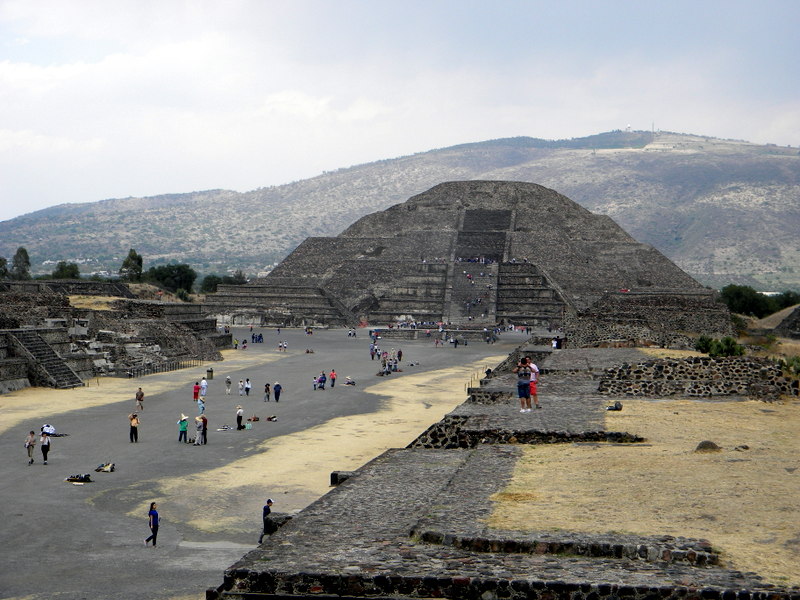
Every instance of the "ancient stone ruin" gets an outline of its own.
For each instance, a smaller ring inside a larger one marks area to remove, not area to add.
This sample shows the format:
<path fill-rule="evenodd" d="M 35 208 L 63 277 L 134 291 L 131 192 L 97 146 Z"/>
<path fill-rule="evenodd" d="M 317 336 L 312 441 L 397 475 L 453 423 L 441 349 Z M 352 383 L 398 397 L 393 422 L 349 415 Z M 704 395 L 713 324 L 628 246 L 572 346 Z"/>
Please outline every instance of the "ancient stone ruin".
<path fill-rule="evenodd" d="M 198 304 L 136 300 L 124 283 L 37 281 L 33 282 L 5 282 L 0 288 L 0 393 L 31 386 L 66 388 L 82 386 L 87 379 L 97 375 L 131 376 L 186 366 L 189 361 L 220 360 L 219 348 L 230 346 L 230 335 L 219 333 L 214 320 L 203 314 Z M 76 308 L 70 304 L 69 295 L 116 297 L 103 309 Z"/>
<path fill-rule="evenodd" d="M 467 400 L 405 447 L 389 450 L 355 471 L 337 471 L 331 474 L 332 491 L 295 515 L 275 514 L 264 543 L 226 570 L 221 586 L 207 590 L 206 597 L 215 600 L 239 598 L 329 598 L 394 599 L 447 598 L 472 600 L 796 600 L 799 591 L 729 567 L 714 540 L 667 535 L 657 530 L 645 535 L 609 530 L 590 533 L 551 528 L 548 523 L 531 521 L 525 531 L 493 527 L 490 518 L 523 453 L 523 444 L 568 444 L 588 449 L 607 443 L 633 453 L 646 440 L 635 432 L 616 429 L 623 421 L 608 418 L 607 405 L 627 401 L 627 385 L 598 389 L 608 382 L 659 380 L 659 373 L 676 381 L 715 380 L 719 374 L 734 378 L 739 400 L 761 383 L 776 384 L 780 375 L 766 362 L 741 359 L 647 362 L 644 351 L 627 348 L 590 348 L 551 352 L 539 362 L 543 376 L 540 389 L 547 406 L 531 415 L 519 413 L 515 396 L 516 375 L 510 372 L 515 360 L 502 361 L 479 386 L 468 389 Z M 733 454 L 742 448 L 716 448 L 720 452 Z M 528 354 L 527 343 L 511 354 Z"/>
<path fill-rule="evenodd" d="M 387 210 L 363 217 L 336 238 L 308 238 L 268 276 L 245 286 L 224 285 L 206 299 L 205 311 L 229 322 L 285 325 L 375 326 L 404 323 L 447 323 L 462 329 L 479 329 L 501 323 L 540 325 L 564 329 L 568 338 L 577 346 L 655 344 L 676 346 L 689 344 L 683 332 L 730 333 L 729 313 L 707 290 L 652 247 L 637 242 L 607 216 L 596 215 L 554 191 L 535 184 L 494 181 L 446 182 Z"/>

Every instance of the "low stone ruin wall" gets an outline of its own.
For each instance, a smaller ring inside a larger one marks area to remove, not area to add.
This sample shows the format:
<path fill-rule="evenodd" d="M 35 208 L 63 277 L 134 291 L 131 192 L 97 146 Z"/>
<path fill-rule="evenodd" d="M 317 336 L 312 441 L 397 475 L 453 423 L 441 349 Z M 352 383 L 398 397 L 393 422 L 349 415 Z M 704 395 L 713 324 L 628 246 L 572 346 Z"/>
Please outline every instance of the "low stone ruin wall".
<path fill-rule="evenodd" d="M 684 359 L 660 359 L 606 369 L 600 381 L 599 393 L 610 395 L 645 396 L 672 396 L 677 395 L 705 397 L 723 395 L 746 395 L 768 400 L 784 395 L 798 396 L 800 392 L 800 381 L 784 376 L 782 370 L 770 360 L 747 357 L 692 357 Z"/>
<path fill-rule="evenodd" d="M 588 309 L 576 314 L 566 314 L 565 326 L 571 347 L 628 347 L 654 345 L 671 348 L 693 348 L 693 340 L 686 332 L 703 333 L 716 337 L 722 337 L 733 333 L 728 310 L 724 305 L 717 303 L 711 294 L 684 294 L 666 290 L 661 293 L 607 293 Z"/>
<path fill-rule="evenodd" d="M 430 427 L 406 447 L 411 448 L 444 449 L 473 448 L 483 444 L 550 444 L 599 442 L 622 443 L 636 443 L 643 442 L 645 438 L 624 432 L 590 431 L 573 432 L 563 431 L 513 430 L 504 427 L 488 428 L 481 422 L 471 428 L 469 424 L 471 418 L 463 415 L 446 415 L 443 419 Z M 506 402 L 509 395 L 501 392 L 494 398 L 495 403 Z"/>

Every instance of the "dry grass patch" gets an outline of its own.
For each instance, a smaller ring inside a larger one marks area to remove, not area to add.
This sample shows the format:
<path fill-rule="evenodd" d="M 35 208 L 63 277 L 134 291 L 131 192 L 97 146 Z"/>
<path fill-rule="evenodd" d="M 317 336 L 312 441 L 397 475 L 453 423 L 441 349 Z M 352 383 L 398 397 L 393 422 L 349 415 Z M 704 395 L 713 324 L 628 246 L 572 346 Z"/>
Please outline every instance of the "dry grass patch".
<path fill-rule="evenodd" d="M 598 533 L 615 532 L 642 535 L 669 535 L 708 539 L 717 548 L 728 566 L 745 571 L 756 571 L 775 584 L 800 585 L 800 438 L 800 401 L 771 405 L 756 401 L 741 402 L 678 400 L 663 401 L 626 400 L 623 412 L 607 413 L 607 430 L 626 431 L 644 436 L 648 444 L 626 446 L 597 444 L 528 446 L 516 467 L 511 484 L 492 498 L 497 503 L 488 524 L 494 528 L 524 531 L 555 530 Z M 719 453 L 697 453 L 693 451 L 702 440 L 712 440 L 723 448 Z M 734 449 L 745 444 L 749 449 Z"/>
<path fill-rule="evenodd" d="M 646 347 L 637 349 L 648 355 L 659 359 L 672 358 L 679 359 L 697 356 L 706 356 L 703 353 L 692 350 L 681 350 L 675 349 L 655 348 Z"/>
<path fill-rule="evenodd" d="M 71 307 L 75 308 L 96 310 L 100 311 L 105 310 L 112 310 L 113 306 L 109 306 L 114 302 L 122 299 L 121 297 L 99 296 L 75 295 L 68 296 Z"/>

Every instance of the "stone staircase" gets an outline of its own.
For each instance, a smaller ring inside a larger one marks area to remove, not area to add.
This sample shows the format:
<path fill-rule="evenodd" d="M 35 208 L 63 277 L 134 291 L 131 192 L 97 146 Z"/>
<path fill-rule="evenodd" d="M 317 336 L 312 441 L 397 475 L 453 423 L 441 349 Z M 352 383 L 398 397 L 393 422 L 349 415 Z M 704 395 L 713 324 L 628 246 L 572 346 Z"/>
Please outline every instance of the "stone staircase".
<path fill-rule="evenodd" d="M 26 358 L 39 378 L 58 389 L 66 389 L 84 386 L 83 381 L 39 334 L 33 331 L 15 330 L 9 333 L 17 354 Z"/>
<path fill-rule="evenodd" d="M 477 262 L 460 261 L 455 263 L 453 268 L 451 290 L 446 315 L 446 320 L 453 325 L 492 326 L 496 323 L 497 278 L 498 263 L 485 264 Z"/>
<path fill-rule="evenodd" d="M 561 323 L 564 309 L 566 305 L 558 291 L 536 265 L 528 263 L 517 263 L 507 262 L 499 265 L 497 280 L 497 322 L 526 323 L 533 325 L 557 325 Z"/>

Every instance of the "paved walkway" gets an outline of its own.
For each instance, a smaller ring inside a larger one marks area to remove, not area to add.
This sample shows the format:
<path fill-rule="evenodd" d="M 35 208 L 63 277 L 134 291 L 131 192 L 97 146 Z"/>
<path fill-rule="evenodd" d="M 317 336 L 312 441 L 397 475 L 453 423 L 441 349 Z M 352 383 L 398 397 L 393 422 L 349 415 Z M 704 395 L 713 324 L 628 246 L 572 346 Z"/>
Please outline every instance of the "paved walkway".
<path fill-rule="evenodd" d="M 222 571 L 255 546 L 260 526 L 260 508 L 266 495 L 281 489 L 276 510 L 299 510 L 327 490 L 330 463 L 362 464 L 396 442 L 392 433 L 405 425 L 402 416 L 381 420 L 391 403 L 387 396 L 367 392 L 366 387 L 385 380 L 374 375 L 378 365 L 369 360 L 367 334 L 350 339 L 344 330 L 320 331 L 309 337 L 299 330 L 284 330 L 280 337 L 290 344 L 286 354 L 276 352 L 278 336 L 273 329 L 265 330 L 265 344 L 250 344 L 246 351 L 225 351 L 225 362 L 132 380 L 102 379 L 88 387 L 65 391 L 32 389 L 0 396 L 0 450 L 7 459 L 0 465 L 4 522 L 0 537 L 4 555 L 0 572 L 0 598 L 196 598 L 220 581 Z M 517 334 L 504 334 L 500 344 L 436 348 L 429 341 L 403 342 L 405 372 L 389 377 L 390 387 L 402 388 L 405 377 L 423 392 L 426 374 L 431 377 L 473 364 L 476 372 L 486 368 L 481 357 L 506 353 L 525 339 Z M 208 447 L 178 444 L 176 420 L 182 411 L 193 418 L 197 413 L 190 389 L 210 365 L 215 370 L 206 401 L 210 427 Z M 311 497 L 307 488 L 293 484 L 291 469 L 284 469 L 278 482 L 268 461 L 248 462 L 260 457 L 279 456 L 284 441 L 305 434 L 301 447 L 325 448 L 311 456 L 295 450 L 297 481 L 313 479 L 322 491 Z M 348 419 L 366 416 L 366 433 L 376 433 L 387 445 L 368 456 L 348 455 L 338 434 Z M 48 466 L 42 465 L 38 447 L 35 465 L 28 466 L 22 442 L 28 431 L 48 422 L 67 437 L 55 437 Z M 133 393 L 141 385 L 146 393 L 138 444 L 128 442 L 128 415 L 134 408 Z M 158 548 L 145 547 L 147 504 L 157 499 L 162 517 Z M 216 432 L 223 423 L 235 425 L 235 405 L 241 402 L 247 416 L 255 413 L 263 418 L 250 431 Z M 340 376 L 335 389 L 312 392 L 311 376 L 335 368 Z M 280 404 L 263 402 L 263 383 L 279 381 L 285 386 Z M 459 390 L 466 374 L 449 383 L 451 407 L 464 400 Z M 89 472 L 94 482 L 78 487 L 64 481 L 69 474 Z M 239 398 L 235 383 L 249 376 L 254 383 L 250 397 Z M 94 473 L 94 467 L 107 460 L 117 463 L 115 473 Z M 234 379 L 234 396 L 224 396 L 224 375 Z M 433 401 L 421 394 L 413 399 L 424 412 Z M 358 380 L 355 388 L 342 386 L 346 374 Z M 249 482 L 225 493 L 229 480 Z M 267 414 L 278 415 L 277 423 L 262 420 Z M 432 415 L 417 432 L 440 417 Z M 234 331 L 239 340 L 248 332 Z M 323 454 L 329 462 L 316 461 Z"/>

